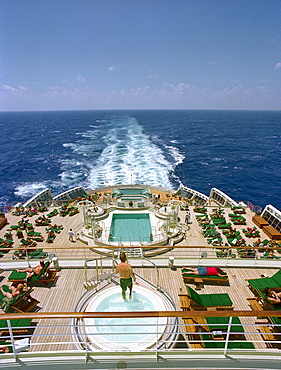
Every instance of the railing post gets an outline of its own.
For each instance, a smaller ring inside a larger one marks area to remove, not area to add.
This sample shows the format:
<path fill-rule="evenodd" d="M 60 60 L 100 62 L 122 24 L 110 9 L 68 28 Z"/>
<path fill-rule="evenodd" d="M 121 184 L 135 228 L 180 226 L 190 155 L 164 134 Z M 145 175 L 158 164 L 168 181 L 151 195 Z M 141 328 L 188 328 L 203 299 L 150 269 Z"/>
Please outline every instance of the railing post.
<path fill-rule="evenodd" d="M 98 274 L 99 276 L 98 271 L 98 260 L 96 260 L 96 278 L 98 282 Z"/>
<path fill-rule="evenodd" d="M 256 266 L 257 262 L 257 256 L 258 258 L 257 253 L 257 252 L 255 249 L 255 257 L 254 266 Z"/>
<path fill-rule="evenodd" d="M 229 248 L 227 251 L 226 265 L 227 267 L 228 264 L 230 253 L 229 251 L 231 250 Z"/>
<path fill-rule="evenodd" d="M 157 321 L 156 336 L 156 362 L 158 362 L 158 325 L 159 321 L 158 323 L 159 318 L 157 316 Z"/>
<path fill-rule="evenodd" d="M 198 267 L 200 265 L 201 253 L 201 248 L 199 248 L 198 262 Z"/>
<path fill-rule="evenodd" d="M 232 323 L 232 317 L 229 317 L 229 320 L 227 329 L 226 342 L 225 341 L 224 355 L 226 355 L 227 350 L 228 346 L 228 342 L 229 340 L 230 334 Z"/>
<path fill-rule="evenodd" d="M 16 354 L 15 343 L 12 330 L 11 321 L 9 320 L 7 320 L 7 324 L 8 328 L 11 341 L 13 351 L 13 355 L 16 362 L 17 357 Z"/>

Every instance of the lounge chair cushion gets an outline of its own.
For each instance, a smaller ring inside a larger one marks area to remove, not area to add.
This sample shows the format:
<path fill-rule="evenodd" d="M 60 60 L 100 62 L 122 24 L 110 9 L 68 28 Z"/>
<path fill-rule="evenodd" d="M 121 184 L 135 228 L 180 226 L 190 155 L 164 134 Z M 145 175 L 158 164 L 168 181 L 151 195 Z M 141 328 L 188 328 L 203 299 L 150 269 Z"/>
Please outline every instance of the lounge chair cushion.
<path fill-rule="evenodd" d="M 11 324 L 12 328 L 14 328 L 16 331 L 18 327 L 19 328 L 22 328 L 23 330 L 27 328 L 30 324 L 32 320 L 33 319 L 12 319 L 10 320 Z M 8 327 L 7 320 L 0 320 L 0 331 L 7 330 L 8 330 Z M 19 330 L 21 329 L 18 329 Z"/>
<path fill-rule="evenodd" d="M 281 285 L 281 269 L 275 273 L 272 277 L 261 278 L 253 279 L 248 280 L 249 285 L 253 288 L 259 291 L 265 289 L 266 287 L 273 288 L 280 287 Z"/>
<path fill-rule="evenodd" d="M 206 320 L 210 331 L 216 330 L 223 331 L 227 331 L 229 319 L 229 317 L 206 317 Z M 240 317 L 233 317 L 232 320 L 232 324 L 234 324 L 235 325 L 231 325 L 230 332 L 244 332 L 244 329 L 239 318 Z"/>
<path fill-rule="evenodd" d="M 8 279 L 10 281 L 24 281 L 24 280 L 26 277 L 26 273 L 24 272 L 18 272 L 15 270 L 13 270 L 9 276 Z M 39 275 L 34 275 L 27 281 L 31 282 L 39 280 L 46 272 L 51 263 L 50 261 L 46 261 L 43 269 Z"/>
<path fill-rule="evenodd" d="M 214 340 L 211 336 L 211 335 L 203 333 L 200 333 L 201 339 L 202 337 L 203 344 L 205 348 L 223 348 L 225 347 L 225 343 L 224 341 Z M 246 340 L 242 342 L 229 342 L 228 345 L 228 349 L 253 349 L 255 348 L 252 342 L 246 341 Z"/>
<path fill-rule="evenodd" d="M 215 294 L 199 294 L 191 288 L 192 287 L 187 286 L 187 292 L 189 296 L 193 301 L 197 303 L 202 307 L 206 307 L 225 306 L 232 306 L 232 301 L 227 293 Z"/>

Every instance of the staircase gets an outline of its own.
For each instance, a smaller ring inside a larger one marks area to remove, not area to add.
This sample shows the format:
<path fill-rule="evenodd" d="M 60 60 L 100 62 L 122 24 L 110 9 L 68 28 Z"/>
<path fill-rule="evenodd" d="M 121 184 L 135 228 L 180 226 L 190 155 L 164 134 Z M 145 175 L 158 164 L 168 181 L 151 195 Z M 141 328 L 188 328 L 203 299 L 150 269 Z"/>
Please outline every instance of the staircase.
<path fill-rule="evenodd" d="M 143 256 L 143 253 L 142 248 L 135 248 L 133 249 L 127 248 L 123 251 L 126 252 L 128 258 L 132 258 L 141 257 Z"/>
<path fill-rule="evenodd" d="M 97 287 L 101 282 L 106 280 L 109 282 L 113 279 L 111 278 L 117 275 L 113 272 L 103 272 L 105 273 L 100 273 L 98 279 L 93 278 L 89 280 L 84 282 L 83 284 L 85 289 L 89 290 L 88 291 L 93 289 Z"/>

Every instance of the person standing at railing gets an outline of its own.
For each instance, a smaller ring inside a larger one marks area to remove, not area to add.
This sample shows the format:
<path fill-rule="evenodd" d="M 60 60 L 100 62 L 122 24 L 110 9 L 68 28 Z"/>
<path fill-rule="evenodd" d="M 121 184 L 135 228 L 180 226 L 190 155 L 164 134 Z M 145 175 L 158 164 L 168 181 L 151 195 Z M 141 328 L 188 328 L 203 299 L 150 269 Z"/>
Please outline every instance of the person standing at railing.
<path fill-rule="evenodd" d="M 128 263 L 127 262 L 127 258 L 125 253 L 121 251 L 120 256 L 121 263 L 119 263 L 116 267 L 116 272 L 119 273 L 120 277 L 120 283 L 122 291 L 122 295 L 123 299 L 126 299 L 126 291 L 128 287 L 130 292 L 129 296 L 130 300 L 132 297 L 133 279 L 136 284 L 137 284 L 135 275 L 130 264 Z"/>

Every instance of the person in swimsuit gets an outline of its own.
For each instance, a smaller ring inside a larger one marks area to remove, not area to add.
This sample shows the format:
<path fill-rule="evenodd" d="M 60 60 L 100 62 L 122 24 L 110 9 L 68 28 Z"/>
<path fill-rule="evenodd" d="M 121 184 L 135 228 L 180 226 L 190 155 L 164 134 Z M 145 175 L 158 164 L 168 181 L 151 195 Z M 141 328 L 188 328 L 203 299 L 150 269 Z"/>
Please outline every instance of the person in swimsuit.
<path fill-rule="evenodd" d="M 281 292 L 277 292 L 270 288 L 266 288 L 265 291 L 265 295 L 266 293 L 267 298 L 272 304 L 281 305 Z"/>
<path fill-rule="evenodd" d="M 137 284 L 135 275 L 130 264 L 127 263 L 127 258 L 125 253 L 121 251 L 120 256 L 121 263 L 119 263 L 116 267 L 116 272 L 119 273 L 120 277 L 120 283 L 122 291 L 122 295 L 123 299 L 126 299 L 126 291 L 128 287 L 130 292 L 129 297 L 131 300 L 132 296 L 133 280 L 133 278 L 136 283 Z"/>
<path fill-rule="evenodd" d="M 26 277 L 25 281 L 26 280 L 30 279 L 33 275 L 39 275 L 43 269 L 45 264 L 43 260 L 40 260 L 40 264 L 37 266 L 33 268 L 29 268 L 22 270 L 15 270 L 18 272 L 25 272 L 27 273 Z"/>
<path fill-rule="evenodd" d="M 190 271 L 188 271 L 183 272 L 186 274 L 192 274 L 202 276 L 210 276 L 210 275 L 214 276 L 225 277 L 226 275 L 226 273 L 222 270 L 220 268 L 214 267 L 206 267 L 200 266 L 196 268 L 188 267 L 183 268 Z"/>
<path fill-rule="evenodd" d="M 9 289 L 10 291 L 8 292 L 4 291 L 1 285 L 0 290 L 5 297 L 10 301 L 14 298 L 21 294 L 28 289 L 26 284 L 21 284 L 20 282 L 17 287 L 14 286 L 10 286 Z"/>

